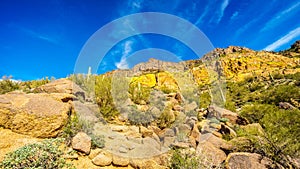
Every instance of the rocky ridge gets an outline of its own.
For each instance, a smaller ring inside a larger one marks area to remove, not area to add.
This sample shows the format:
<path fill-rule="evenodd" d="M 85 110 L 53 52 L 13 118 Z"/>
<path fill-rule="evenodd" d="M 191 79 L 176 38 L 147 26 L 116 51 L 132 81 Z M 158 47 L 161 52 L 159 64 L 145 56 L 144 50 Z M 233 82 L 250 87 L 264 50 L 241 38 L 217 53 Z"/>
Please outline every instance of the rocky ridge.
<path fill-rule="evenodd" d="M 61 79 L 36 88 L 33 93 L 11 92 L 0 96 L 0 125 L 6 129 L 0 129 L 1 132 L 11 131 L 25 135 L 34 141 L 37 141 L 31 137 L 46 138 L 55 137 L 63 130 L 72 115 L 76 114 L 86 122 L 92 124 L 90 129 L 91 133 L 85 132 L 79 132 L 72 139 L 72 149 L 76 151 L 77 155 L 70 158 L 75 160 L 74 164 L 79 168 L 116 167 L 141 168 L 167 168 L 172 147 L 195 153 L 200 157 L 205 157 L 211 167 L 219 167 L 223 165 L 227 168 L 268 168 L 273 166 L 272 160 L 255 153 L 234 152 L 235 146 L 234 140 L 238 139 L 235 126 L 239 126 L 246 129 L 253 128 L 264 132 L 260 124 L 251 124 L 237 113 L 223 108 L 217 105 L 211 105 L 206 109 L 200 108 L 198 101 L 190 97 L 195 94 L 193 89 L 190 94 L 184 89 L 190 89 L 197 85 L 206 85 L 212 83 L 204 63 L 219 58 L 214 64 L 215 71 L 219 75 L 225 76 L 229 81 L 240 81 L 250 76 L 260 76 L 266 78 L 272 78 L 272 73 L 289 74 L 299 72 L 299 58 L 283 56 L 279 53 L 275 53 L 262 51 L 258 52 L 242 47 L 230 47 L 226 49 L 217 49 L 200 60 L 177 63 L 167 63 L 152 59 L 147 63 L 142 63 L 127 72 L 127 76 L 131 77 L 131 85 L 148 87 L 156 91 L 165 90 L 165 93 L 157 92 L 152 93 L 153 100 L 157 99 L 164 108 L 159 108 L 158 104 L 150 105 L 151 101 L 134 101 L 129 98 L 121 108 L 129 111 L 121 114 L 110 121 L 104 120 L 96 106 L 83 89 L 67 79 Z M 145 122 L 133 124 L 129 116 L 132 110 L 144 115 L 151 114 L 151 119 Z M 105 144 L 102 148 L 91 149 L 92 136 L 104 136 Z M 195 83 L 192 85 L 186 85 L 188 80 Z M 228 141 L 224 138 L 229 136 L 234 139 Z M 10 147 L 13 145 L 3 145 L 2 147 Z M 166 118 L 161 120 L 162 113 Z M 1 142 L 6 142 L 3 137 Z M 223 71 L 219 71 L 222 67 Z"/>

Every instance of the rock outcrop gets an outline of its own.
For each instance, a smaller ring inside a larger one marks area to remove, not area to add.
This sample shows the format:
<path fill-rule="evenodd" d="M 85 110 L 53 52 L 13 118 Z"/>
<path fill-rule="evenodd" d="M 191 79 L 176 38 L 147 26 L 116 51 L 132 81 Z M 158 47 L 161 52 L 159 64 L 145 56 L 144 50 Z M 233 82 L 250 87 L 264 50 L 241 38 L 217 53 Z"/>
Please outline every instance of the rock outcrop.
<path fill-rule="evenodd" d="M 83 100 L 85 100 L 87 96 L 86 97 L 86 92 L 80 88 L 77 84 L 73 83 L 71 80 L 65 79 L 59 79 L 41 86 L 34 89 L 34 92 L 37 93 L 62 93 L 73 94 L 78 97 L 82 97 Z"/>
<path fill-rule="evenodd" d="M 9 94 L 0 95 L 0 126 L 10 129 L 15 132 L 28 135 L 35 137 L 45 138 L 54 137 L 59 133 L 63 126 L 67 123 L 69 114 L 70 114 L 72 109 L 70 104 L 58 100 L 57 98 L 65 98 L 64 94 L 58 95 L 60 94 L 51 95 L 53 94 L 27 94 L 20 92 L 7 93 Z"/>

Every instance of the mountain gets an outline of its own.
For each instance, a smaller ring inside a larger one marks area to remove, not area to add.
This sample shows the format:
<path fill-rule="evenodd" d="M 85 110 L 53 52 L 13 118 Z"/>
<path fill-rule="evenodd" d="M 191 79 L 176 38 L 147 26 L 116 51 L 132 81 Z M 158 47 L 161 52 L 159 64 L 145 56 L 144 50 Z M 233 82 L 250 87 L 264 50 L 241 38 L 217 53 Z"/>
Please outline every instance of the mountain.
<path fill-rule="evenodd" d="M 289 49 L 278 52 L 256 51 L 243 47 L 230 46 L 224 49 L 218 48 L 208 53 L 200 59 L 178 62 L 166 62 L 154 59 L 135 65 L 132 69 L 124 70 L 117 70 L 100 75 L 93 75 L 75 74 L 64 79 L 33 81 L 14 83 L 10 81 L 1 81 L 0 110 L 0 150 L 0 168 L 12 168 L 18 165 L 27 165 L 34 164 L 44 166 L 49 164 L 36 160 L 42 152 L 45 156 L 44 161 L 49 161 L 58 166 L 67 163 L 78 168 L 118 167 L 139 168 L 240 168 L 254 169 L 259 168 L 300 168 L 300 158 L 299 129 L 300 121 L 300 54 L 299 49 L 300 41 L 296 41 Z M 30 163 L 19 163 L 18 158 L 31 161 Z M 18 140 L 15 145 L 11 143 Z M 65 141 L 59 141 L 62 137 Z M 27 143 L 32 143 L 24 147 Z"/>

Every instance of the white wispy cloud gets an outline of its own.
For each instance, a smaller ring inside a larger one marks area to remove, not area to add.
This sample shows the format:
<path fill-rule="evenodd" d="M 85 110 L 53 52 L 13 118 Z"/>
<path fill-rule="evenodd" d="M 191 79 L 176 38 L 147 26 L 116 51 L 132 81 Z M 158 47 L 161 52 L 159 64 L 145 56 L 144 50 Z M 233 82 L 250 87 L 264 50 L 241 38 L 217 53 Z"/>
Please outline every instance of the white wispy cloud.
<path fill-rule="evenodd" d="M 204 10 L 202 14 L 197 20 L 194 24 L 197 25 L 203 22 L 204 17 L 208 14 L 210 8 L 209 5 L 207 5 Z"/>
<path fill-rule="evenodd" d="M 297 28 L 291 31 L 287 34 L 279 39 L 273 43 L 264 48 L 264 50 L 268 51 L 272 51 L 277 49 L 281 46 L 289 42 L 298 36 L 300 36 L 300 27 Z"/>
<path fill-rule="evenodd" d="M 46 41 L 53 44 L 57 44 L 55 45 L 59 44 L 59 41 L 56 39 L 45 34 L 40 33 L 31 29 L 30 29 L 23 27 L 19 27 L 19 31 L 20 30 L 29 36 L 31 36 L 31 37 Z"/>
<path fill-rule="evenodd" d="M 222 4 L 221 5 L 218 17 L 216 20 L 216 23 L 219 23 L 223 17 L 225 10 L 229 4 L 229 0 L 224 0 Z"/>
<path fill-rule="evenodd" d="M 127 57 L 132 51 L 132 46 L 133 42 L 131 41 L 126 41 L 124 45 L 123 44 L 123 49 L 122 56 L 119 62 L 116 62 L 115 65 L 118 69 L 128 69 L 129 67 L 129 65 L 127 61 Z"/>
<path fill-rule="evenodd" d="M 234 20 L 239 14 L 239 12 L 237 11 L 235 12 L 234 12 L 230 18 L 230 20 Z"/>
<path fill-rule="evenodd" d="M 288 14 L 291 12 L 295 11 L 300 10 L 299 5 L 300 7 L 300 2 L 297 3 L 292 5 L 286 9 L 278 13 L 278 14 L 265 24 L 265 26 L 259 31 L 262 32 L 263 32 L 275 26 L 276 25 L 277 25 L 283 21 L 283 20 L 288 18 L 287 15 Z"/>

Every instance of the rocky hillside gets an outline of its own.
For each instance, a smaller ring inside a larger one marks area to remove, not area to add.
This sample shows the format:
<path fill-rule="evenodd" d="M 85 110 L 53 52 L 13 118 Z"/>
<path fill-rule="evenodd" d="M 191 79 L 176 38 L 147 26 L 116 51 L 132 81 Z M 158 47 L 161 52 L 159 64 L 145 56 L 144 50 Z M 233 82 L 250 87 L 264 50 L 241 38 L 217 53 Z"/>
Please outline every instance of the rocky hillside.
<path fill-rule="evenodd" d="M 298 141 L 300 130 L 300 75 L 299 40 L 290 49 L 279 52 L 254 51 L 248 48 L 231 46 L 225 49 L 217 49 L 205 55 L 202 59 L 186 61 L 178 63 L 167 62 L 151 59 L 145 63 L 141 63 L 129 70 L 118 70 L 101 75 L 72 75 L 68 78 L 51 81 L 47 80 L 17 83 L 13 83 L 8 80 L 0 82 L 1 87 L 0 104 L 0 168 L 46 167 L 51 168 L 115 168 L 211 168 L 244 169 L 271 168 L 300 168 L 300 145 Z"/>

